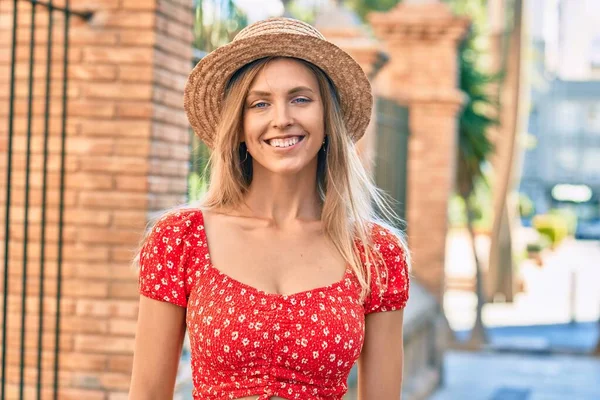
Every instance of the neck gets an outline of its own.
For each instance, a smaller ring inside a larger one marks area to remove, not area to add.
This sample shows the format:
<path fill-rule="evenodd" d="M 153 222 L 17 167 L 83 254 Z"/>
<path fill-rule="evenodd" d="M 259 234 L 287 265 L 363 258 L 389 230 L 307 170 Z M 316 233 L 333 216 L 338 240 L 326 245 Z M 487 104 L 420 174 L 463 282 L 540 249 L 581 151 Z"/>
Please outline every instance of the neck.
<path fill-rule="evenodd" d="M 299 173 L 286 175 L 273 173 L 255 164 L 253 170 L 253 179 L 245 198 L 246 205 L 254 216 L 271 220 L 278 225 L 297 219 L 308 220 L 321 220 L 321 202 L 318 195 L 316 179 L 316 165 L 305 168 Z"/>

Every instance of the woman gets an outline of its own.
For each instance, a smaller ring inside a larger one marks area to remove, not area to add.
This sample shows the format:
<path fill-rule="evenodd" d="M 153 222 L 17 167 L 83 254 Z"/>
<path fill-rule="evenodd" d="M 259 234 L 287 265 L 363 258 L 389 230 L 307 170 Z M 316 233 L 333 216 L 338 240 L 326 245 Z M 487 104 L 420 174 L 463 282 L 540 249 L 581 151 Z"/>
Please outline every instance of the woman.
<path fill-rule="evenodd" d="M 154 225 L 139 254 L 141 295 L 130 399 L 171 399 L 185 328 L 190 338 L 195 399 L 342 399 L 350 369 L 358 361 L 359 398 L 383 400 L 400 398 L 403 360 L 402 335 L 403 310 L 408 297 L 408 253 L 399 235 L 375 221 L 372 204 L 389 215 L 389 209 L 363 170 L 353 143 L 363 135 L 369 121 L 372 101 L 368 79 L 351 57 L 323 38 L 313 27 L 293 19 L 273 18 L 250 25 L 237 35 L 233 42 L 212 52 L 193 69 L 186 86 L 184 105 L 194 131 L 212 148 L 210 185 L 202 205 L 170 211 Z"/>

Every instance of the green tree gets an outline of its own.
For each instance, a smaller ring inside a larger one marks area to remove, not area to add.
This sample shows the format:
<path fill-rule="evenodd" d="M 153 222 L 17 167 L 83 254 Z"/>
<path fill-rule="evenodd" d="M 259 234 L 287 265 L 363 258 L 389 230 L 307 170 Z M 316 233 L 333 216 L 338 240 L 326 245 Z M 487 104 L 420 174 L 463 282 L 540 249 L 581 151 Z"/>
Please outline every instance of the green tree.
<path fill-rule="evenodd" d="M 478 66 L 478 58 L 482 56 L 476 49 L 477 34 L 472 31 L 461 47 L 459 55 L 460 59 L 460 88 L 468 96 L 467 101 L 460 115 L 458 128 L 459 132 L 459 140 L 457 156 L 456 189 L 459 195 L 464 201 L 466 213 L 466 224 L 471 240 L 473 255 L 476 267 L 476 283 L 477 307 L 475 327 L 472 332 L 470 343 L 477 346 L 487 341 L 482 319 L 482 312 L 485 301 L 484 280 L 480 261 L 476 249 L 474 224 L 477 212 L 483 205 L 477 203 L 476 188 L 482 184 L 487 188 L 487 182 L 483 168 L 493 151 L 493 146 L 489 137 L 489 128 L 498 123 L 498 107 L 497 96 L 491 95 L 490 90 L 499 79 L 499 75 L 492 75 L 482 71 Z"/>
<path fill-rule="evenodd" d="M 195 0 L 194 5 L 195 10 L 194 31 L 195 64 L 205 54 L 210 52 L 220 46 L 230 42 L 237 33 L 246 26 L 248 22 L 245 13 L 236 6 L 233 0 Z M 191 131 L 191 147 L 190 172 L 188 178 L 188 201 L 192 202 L 198 200 L 206 190 L 208 177 L 207 163 L 211 152 L 201 140 Z"/>

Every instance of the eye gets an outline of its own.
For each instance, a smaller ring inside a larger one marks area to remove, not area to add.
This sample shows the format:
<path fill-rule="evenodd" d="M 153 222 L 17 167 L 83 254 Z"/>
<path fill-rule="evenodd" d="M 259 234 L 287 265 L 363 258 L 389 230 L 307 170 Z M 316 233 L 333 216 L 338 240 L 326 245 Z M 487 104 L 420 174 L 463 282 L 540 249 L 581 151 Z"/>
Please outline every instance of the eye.
<path fill-rule="evenodd" d="M 264 102 L 258 102 L 250 106 L 250 108 L 264 108 L 269 105 L 267 104 L 269 103 Z"/>
<path fill-rule="evenodd" d="M 308 98 L 302 97 L 298 97 L 293 100 L 293 102 L 302 104 L 303 103 L 308 103 L 312 102 L 312 100 Z"/>

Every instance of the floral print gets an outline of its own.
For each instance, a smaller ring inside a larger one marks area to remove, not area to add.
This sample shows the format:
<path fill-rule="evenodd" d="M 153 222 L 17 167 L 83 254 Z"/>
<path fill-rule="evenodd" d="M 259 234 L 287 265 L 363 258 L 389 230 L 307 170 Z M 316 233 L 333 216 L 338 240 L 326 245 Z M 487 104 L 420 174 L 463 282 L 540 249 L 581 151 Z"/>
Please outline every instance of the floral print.
<path fill-rule="evenodd" d="M 201 210 L 188 209 L 168 214 L 157 222 L 142 248 L 140 258 L 140 293 L 150 298 L 186 307 L 186 323 L 191 345 L 194 388 L 193 399 L 224 400 L 256 395 L 262 400 L 275 396 L 291 399 L 341 400 L 347 389 L 346 382 L 350 371 L 360 354 L 364 339 L 365 313 L 402 309 L 408 298 L 409 280 L 405 253 L 393 234 L 379 225 L 373 225 L 374 248 L 385 262 L 379 264 L 381 280 L 373 280 L 371 294 L 361 303 L 359 282 L 351 270 L 347 269 L 343 278 L 336 283 L 290 295 L 266 293 L 229 277 L 211 264 Z"/>

